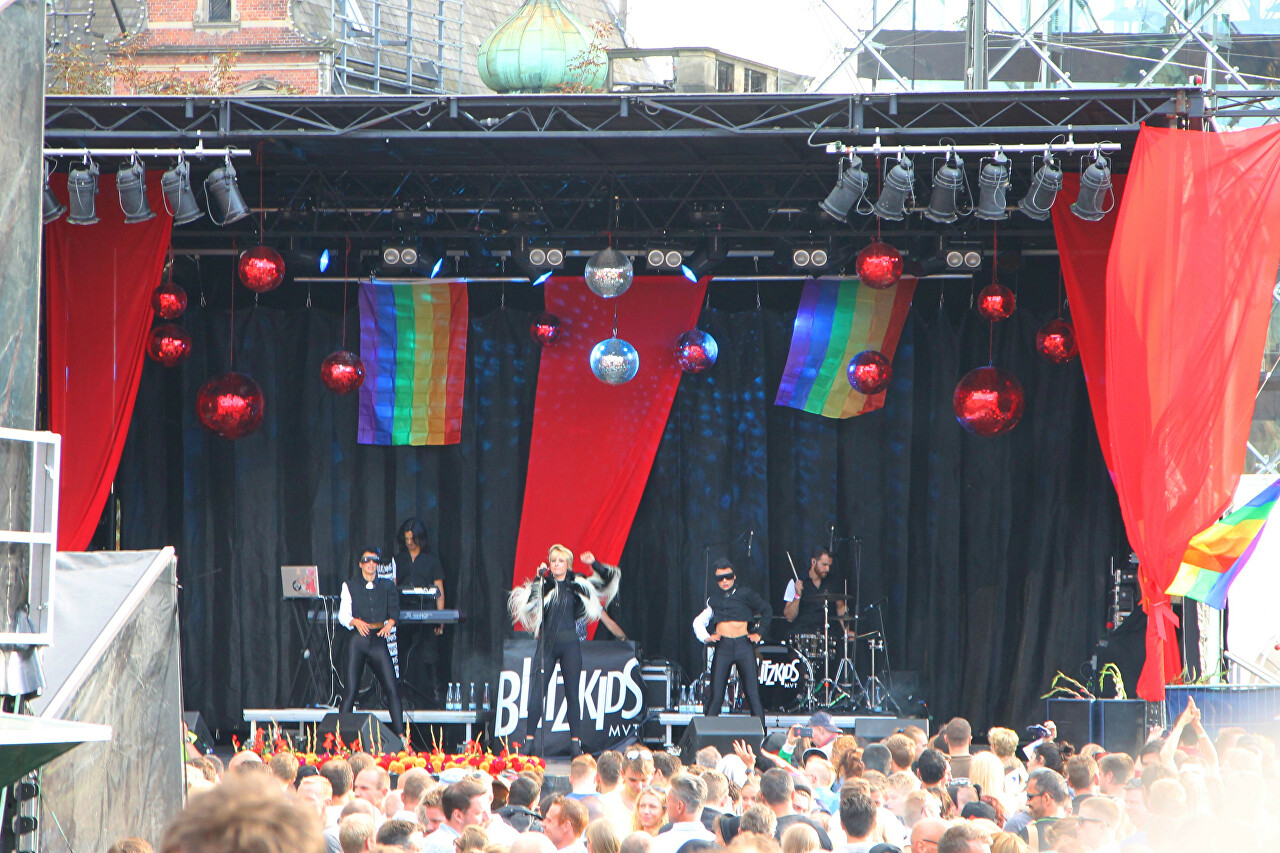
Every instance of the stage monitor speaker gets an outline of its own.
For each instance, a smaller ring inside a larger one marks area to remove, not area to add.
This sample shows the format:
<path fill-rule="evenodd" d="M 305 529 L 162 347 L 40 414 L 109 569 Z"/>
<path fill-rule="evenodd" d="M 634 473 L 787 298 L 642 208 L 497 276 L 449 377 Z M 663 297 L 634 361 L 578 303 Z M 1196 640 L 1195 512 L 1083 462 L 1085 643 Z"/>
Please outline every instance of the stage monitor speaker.
<path fill-rule="evenodd" d="M 346 744 L 350 745 L 358 738 L 366 751 L 397 752 L 403 749 L 403 741 L 372 714 L 367 712 L 343 713 L 327 713 L 319 723 L 318 735 L 321 742 L 325 734 L 336 732 Z"/>
<path fill-rule="evenodd" d="M 1078 749 L 1093 741 L 1092 716 L 1093 701 L 1086 699 L 1047 699 L 1046 704 L 1046 720 L 1053 720 L 1056 726 L 1058 738 L 1066 741 Z"/>
<path fill-rule="evenodd" d="M 691 764 L 698 749 L 713 745 L 724 755 L 734 754 L 733 741 L 743 740 L 754 749 L 758 748 L 764 738 L 764 731 L 759 718 L 747 716 L 721 716 L 717 717 L 693 717 L 679 744 L 679 754 L 683 763 Z"/>
<path fill-rule="evenodd" d="M 1094 701 L 1094 711 L 1093 728 L 1094 740 L 1110 752 L 1123 752 L 1136 756 L 1146 737 L 1146 701 L 1140 700 L 1107 699 Z"/>
<path fill-rule="evenodd" d="M 194 745 L 201 754 L 207 754 L 212 751 L 215 745 L 214 740 L 200 712 L 183 712 L 183 719 L 188 731 L 195 735 Z"/>

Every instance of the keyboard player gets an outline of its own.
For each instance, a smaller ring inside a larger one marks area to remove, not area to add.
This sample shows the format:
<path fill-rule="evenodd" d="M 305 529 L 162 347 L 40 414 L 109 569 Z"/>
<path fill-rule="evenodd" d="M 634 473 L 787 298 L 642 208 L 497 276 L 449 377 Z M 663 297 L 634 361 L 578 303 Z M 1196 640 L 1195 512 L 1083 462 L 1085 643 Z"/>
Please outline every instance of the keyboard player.
<path fill-rule="evenodd" d="M 436 591 L 434 606 L 437 610 L 446 610 L 446 591 L 443 567 L 438 557 L 428 549 L 425 527 L 420 519 L 411 516 L 400 525 L 396 539 L 396 552 L 390 564 L 390 571 L 401 589 L 422 589 L 434 587 Z M 402 676 L 407 683 L 420 686 L 427 699 L 438 706 L 443 700 L 443 686 L 446 680 L 441 673 L 444 658 L 443 639 L 444 624 L 421 626 L 414 630 L 412 642 L 406 642 L 406 648 L 411 647 L 411 653 L 403 656 L 401 662 Z M 408 607 L 433 606 L 414 598 Z"/>

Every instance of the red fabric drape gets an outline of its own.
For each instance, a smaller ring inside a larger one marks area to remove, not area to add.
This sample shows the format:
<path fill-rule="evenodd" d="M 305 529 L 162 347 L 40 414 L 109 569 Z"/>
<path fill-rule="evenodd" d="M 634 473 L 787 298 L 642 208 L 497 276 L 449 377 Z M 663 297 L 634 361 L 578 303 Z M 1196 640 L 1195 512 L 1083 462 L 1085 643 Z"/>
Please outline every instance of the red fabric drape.
<path fill-rule="evenodd" d="M 153 314 L 149 294 L 160 282 L 171 234 L 172 217 L 165 212 L 159 172 L 147 174 L 148 201 L 157 217 L 142 223 L 126 224 L 116 194 L 114 174 L 101 174 L 96 206 L 99 223 L 86 226 L 68 224 L 64 218 L 44 227 L 46 273 L 49 429 L 62 435 L 62 473 L 59 514 L 59 550 L 83 550 L 91 540 L 113 481 L 127 434 L 145 354 L 145 345 Z M 66 203 L 66 176 L 52 175 L 52 191 Z"/>
<path fill-rule="evenodd" d="M 629 290 L 617 299 L 605 300 L 590 292 L 581 278 L 554 277 L 546 282 L 546 310 L 560 318 L 568 337 L 542 350 L 530 453 L 514 572 L 515 584 L 530 578 L 552 543 L 562 543 L 576 553 L 589 549 L 607 563 L 616 563 L 622 554 L 682 373 L 673 353 L 679 335 L 695 327 L 707 283 L 692 284 L 681 276 L 637 277 Z M 612 335 L 616 306 L 618 335 L 637 349 L 640 361 L 638 376 L 626 384 L 611 387 L 599 381 L 590 370 L 589 354 L 595 343 Z"/>
<path fill-rule="evenodd" d="M 1107 414 L 1105 373 L 1106 369 L 1106 280 L 1107 264 L 1118 217 L 1111 214 L 1096 222 L 1083 220 L 1070 212 L 1069 206 L 1076 201 L 1079 191 L 1079 173 L 1064 174 L 1063 186 L 1051 211 L 1055 234 L 1060 252 L 1060 262 L 1072 323 L 1075 331 L 1088 393 L 1105 462 L 1114 479 Z M 1114 175 L 1113 182 L 1117 211 L 1123 196 L 1125 175 Z"/>
<path fill-rule="evenodd" d="M 1214 521 L 1227 508 L 1240 473 L 1251 418 L 1280 252 L 1280 127 L 1216 134 L 1143 127 L 1137 143 L 1105 270 L 1105 299 L 1099 292 L 1099 249 L 1107 241 L 1104 227 L 1073 223 L 1059 211 L 1054 214 L 1066 275 L 1075 281 L 1071 307 L 1081 343 L 1099 433 L 1119 497 L 1128 537 L 1140 560 L 1139 578 L 1149 621 L 1144 669 L 1137 685 L 1137 695 L 1149 700 L 1163 699 L 1165 683 L 1180 677 L 1180 658 L 1174 632 L 1177 622 L 1165 592 L 1191 536 Z M 1100 310 L 1105 315 L 1100 369 L 1097 334 Z"/>

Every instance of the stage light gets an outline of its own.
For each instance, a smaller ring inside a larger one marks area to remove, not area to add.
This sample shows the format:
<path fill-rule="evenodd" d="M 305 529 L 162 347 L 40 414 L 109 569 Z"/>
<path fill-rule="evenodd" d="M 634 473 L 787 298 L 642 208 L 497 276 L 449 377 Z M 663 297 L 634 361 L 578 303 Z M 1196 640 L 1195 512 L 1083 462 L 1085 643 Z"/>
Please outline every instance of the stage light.
<path fill-rule="evenodd" d="M 646 261 L 649 268 L 661 271 L 673 271 L 681 268 L 684 260 L 683 252 L 677 249 L 662 247 L 651 247 L 646 252 Z"/>
<path fill-rule="evenodd" d="M 529 250 L 527 257 L 529 263 L 533 266 L 541 269 L 562 267 L 566 258 L 563 248 L 551 247 L 546 248 L 536 247 Z"/>
<path fill-rule="evenodd" d="M 182 225 L 193 221 L 204 215 L 200 209 L 192 191 L 189 172 L 190 166 L 180 154 L 176 165 L 164 173 L 161 178 L 161 184 L 168 210 L 173 215 L 173 225 Z"/>
<path fill-rule="evenodd" d="M 330 250 L 326 247 L 320 254 L 318 261 L 318 270 L 323 274 L 327 272 L 329 268 L 331 260 L 331 255 Z"/>
<path fill-rule="evenodd" d="M 145 168 L 134 154 L 127 163 L 121 165 L 118 170 L 116 182 L 119 204 L 125 215 L 124 223 L 134 224 L 153 219 L 156 214 L 150 208 L 146 197 Z"/>
<path fill-rule="evenodd" d="M 215 218 L 211 212 L 210 217 L 219 227 L 227 225 L 249 216 L 251 212 L 245 203 L 238 188 L 237 174 L 232 164 L 230 153 L 225 156 L 224 166 L 211 172 L 204 181 L 206 197 L 210 198 L 220 216 Z"/>
<path fill-rule="evenodd" d="M 67 207 L 61 203 L 53 193 L 50 187 L 50 175 L 53 168 L 53 161 L 45 160 L 44 165 L 43 198 L 42 203 L 42 222 L 46 225 L 56 220 L 67 212 Z"/>
<path fill-rule="evenodd" d="M 812 246 L 800 246 L 795 248 L 792 253 L 792 264 L 795 268 L 809 272 L 820 271 L 829 266 L 831 262 L 830 253 L 826 247 L 818 245 Z"/>
<path fill-rule="evenodd" d="M 553 274 L 554 270 L 549 269 L 539 275 L 530 282 L 534 286 L 539 286 L 545 283 Z"/>
<path fill-rule="evenodd" d="M 681 272 L 689 281 L 696 283 L 722 263 L 727 256 L 727 246 L 719 236 L 712 235 L 709 239 L 706 248 L 695 251 L 680 267 Z"/>
<path fill-rule="evenodd" d="M 542 283 L 564 265 L 566 255 L 562 246 L 529 246 L 528 237 L 519 237 L 511 253 L 511 258 L 530 280 L 536 286 Z"/>
<path fill-rule="evenodd" d="M 957 197 L 960 190 L 965 184 L 965 178 L 962 159 L 952 151 L 934 175 L 929 205 L 924 212 L 924 216 L 934 222 L 948 224 L 957 221 Z"/>
<path fill-rule="evenodd" d="M 385 273 L 405 273 L 410 271 L 419 264 L 419 249 L 412 245 L 402 243 L 384 244 L 381 251 L 381 265 Z"/>
<path fill-rule="evenodd" d="M 1077 201 L 1071 205 L 1071 211 L 1078 217 L 1087 221 L 1097 221 L 1103 218 L 1114 206 L 1105 209 L 1101 207 L 1111 189 L 1111 169 L 1109 161 L 1100 151 L 1095 150 L 1093 162 L 1083 169 L 1080 179 L 1080 189 Z"/>
<path fill-rule="evenodd" d="M 905 206 L 913 191 L 914 173 L 912 161 L 900 156 L 885 177 L 883 190 L 873 207 L 876 216 L 882 219 L 901 221 L 905 216 Z"/>
<path fill-rule="evenodd" d="M 997 150 L 995 156 L 985 160 L 979 171 L 978 183 L 979 189 L 978 201 L 973 213 L 977 218 L 990 221 L 1004 220 L 1008 218 L 1006 194 L 1010 184 L 1010 163 L 1001 150 Z"/>
<path fill-rule="evenodd" d="M 828 215 L 841 222 L 846 222 L 851 211 L 866 212 L 861 210 L 869 180 L 859 158 L 851 156 L 848 161 L 849 165 L 841 173 L 836 185 L 825 200 L 819 203 L 820 209 Z"/>
<path fill-rule="evenodd" d="M 78 225 L 90 225 L 99 221 L 96 215 L 96 196 L 98 188 L 99 167 L 86 153 L 81 167 L 72 167 L 69 172 L 67 185 L 68 189 L 69 205 L 68 223 Z"/>
<path fill-rule="evenodd" d="M 445 261 L 445 256 L 441 255 L 432 266 L 429 278 L 435 279 L 440 275 L 443 270 Z"/>
<path fill-rule="evenodd" d="M 946 249 L 943 256 L 946 266 L 951 269 L 963 269 L 976 270 L 982 265 L 982 255 L 980 249 L 974 244 L 950 243 Z"/>

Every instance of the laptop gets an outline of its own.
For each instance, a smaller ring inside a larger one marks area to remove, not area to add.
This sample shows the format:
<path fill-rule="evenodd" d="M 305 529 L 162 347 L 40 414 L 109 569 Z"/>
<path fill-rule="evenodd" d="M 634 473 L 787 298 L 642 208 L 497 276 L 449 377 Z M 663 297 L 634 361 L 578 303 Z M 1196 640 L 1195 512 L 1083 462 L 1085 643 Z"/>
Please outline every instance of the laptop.
<path fill-rule="evenodd" d="M 312 599 L 320 597 L 318 571 L 318 566 L 312 565 L 283 565 L 281 570 L 283 597 L 287 599 Z"/>

